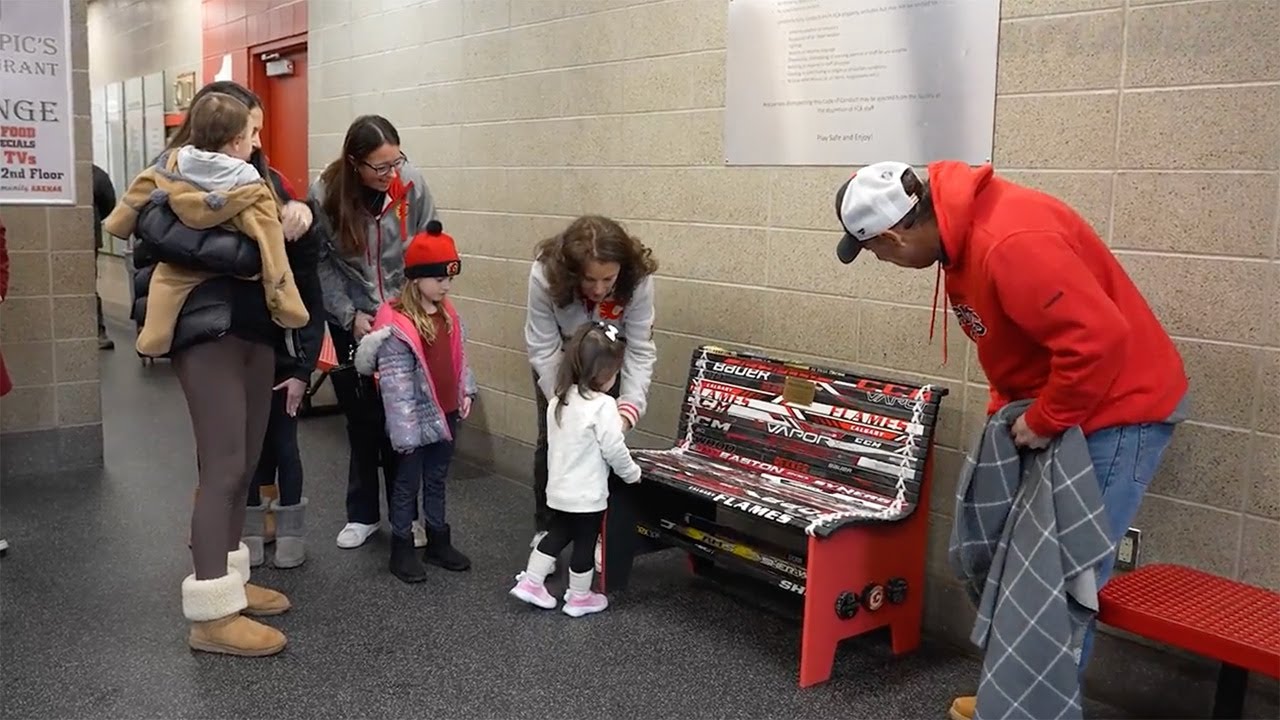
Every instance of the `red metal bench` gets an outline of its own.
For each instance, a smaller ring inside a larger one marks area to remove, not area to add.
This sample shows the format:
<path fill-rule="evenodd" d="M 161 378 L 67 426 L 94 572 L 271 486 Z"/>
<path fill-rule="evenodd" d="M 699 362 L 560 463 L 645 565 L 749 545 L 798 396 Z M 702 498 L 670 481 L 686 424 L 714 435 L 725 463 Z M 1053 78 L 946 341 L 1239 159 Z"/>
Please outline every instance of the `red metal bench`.
<path fill-rule="evenodd" d="M 1248 672 L 1256 672 L 1280 679 L 1280 594 L 1183 566 L 1168 564 L 1153 564 L 1110 580 L 1100 592 L 1099 621 L 1113 627 L 1195 653 L 1221 662 L 1213 712 L 1213 718 L 1242 718 Z"/>
<path fill-rule="evenodd" d="M 695 351 L 675 447 L 665 450 L 638 450 L 633 453 L 644 473 L 640 486 L 617 505 L 628 505 L 627 531 L 638 530 L 642 551 L 672 547 L 687 550 L 694 571 L 710 566 L 763 582 L 802 602 L 800 685 L 805 688 L 830 678 L 837 644 L 844 639 L 888 626 L 894 653 L 908 653 L 919 645 L 923 612 L 931 448 L 940 402 L 948 389 L 888 381 L 705 346 Z M 622 568 L 611 552 L 601 583 Z M 606 521 L 606 537 L 622 532 Z M 611 498 L 610 516 L 619 509 Z"/>

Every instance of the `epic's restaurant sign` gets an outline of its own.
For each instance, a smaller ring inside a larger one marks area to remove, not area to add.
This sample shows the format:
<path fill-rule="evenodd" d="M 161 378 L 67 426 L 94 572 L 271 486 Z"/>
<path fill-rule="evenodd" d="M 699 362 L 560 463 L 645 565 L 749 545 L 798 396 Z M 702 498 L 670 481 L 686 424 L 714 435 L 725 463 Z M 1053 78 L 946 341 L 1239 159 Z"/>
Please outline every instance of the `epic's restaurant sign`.
<path fill-rule="evenodd" d="M 72 75 L 70 61 L 70 0 L 0 0 L 0 204 L 75 204 L 74 112 L 72 105 Z"/>

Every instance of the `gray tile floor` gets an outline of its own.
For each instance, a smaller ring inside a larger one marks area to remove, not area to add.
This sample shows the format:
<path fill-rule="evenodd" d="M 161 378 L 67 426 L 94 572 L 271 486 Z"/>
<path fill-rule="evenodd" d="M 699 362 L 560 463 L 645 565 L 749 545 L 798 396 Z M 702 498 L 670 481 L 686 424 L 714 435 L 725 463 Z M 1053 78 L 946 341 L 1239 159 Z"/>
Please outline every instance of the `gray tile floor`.
<path fill-rule="evenodd" d="M 407 587 L 386 572 L 387 540 L 382 534 L 358 550 L 342 551 L 332 542 L 344 520 L 345 440 L 340 417 L 305 419 L 301 437 L 307 475 L 309 560 L 296 570 L 262 569 L 254 578 L 289 593 L 296 608 L 271 622 L 287 633 L 290 647 L 273 659 L 236 659 L 188 651 L 178 587 L 190 564 L 185 548 L 195 464 L 184 401 L 167 362 L 143 368 L 117 326 L 120 349 L 102 356 L 107 469 L 4 483 L 2 531 L 13 547 L 0 566 L 0 708 L 10 718 L 318 718 L 322 717 L 563 718 L 818 718 L 823 717 L 942 718 L 954 692 L 971 689 L 979 671 L 976 660 L 932 643 L 910 657 L 894 659 L 880 638 L 844 644 L 831 683 L 801 692 L 796 685 L 798 626 L 687 576 L 680 558 L 670 553 L 641 560 L 628 593 L 603 615 L 578 621 L 518 604 L 504 594 L 525 560 L 531 525 L 528 487 L 460 465 L 451 477 L 450 511 L 457 544 L 474 558 L 473 572 L 456 576 L 433 568 L 429 582 Z M 1091 707 L 1091 717 L 1115 715 Z"/>

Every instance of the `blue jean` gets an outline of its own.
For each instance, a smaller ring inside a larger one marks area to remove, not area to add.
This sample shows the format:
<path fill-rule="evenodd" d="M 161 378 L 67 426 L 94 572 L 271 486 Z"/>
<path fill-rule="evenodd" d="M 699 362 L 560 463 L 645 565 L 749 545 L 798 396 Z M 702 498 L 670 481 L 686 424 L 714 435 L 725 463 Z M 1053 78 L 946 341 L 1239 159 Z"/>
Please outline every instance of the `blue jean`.
<path fill-rule="evenodd" d="M 1102 493 L 1102 501 L 1110 523 L 1113 552 L 1104 560 L 1099 569 L 1098 586 L 1105 584 L 1113 571 L 1115 559 L 1114 551 L 1134 520 L 1146 491 L 1172 438 L 1175 425 L 1167 423 L 1148 423 L 1137 425 L 1117 426 L 1096 431 L 1086 438 L 1095 473 Z M 1082 677 L 1091 654 L 1096 622 L 1091 622 L 1084 635 L 1079 669 Z"/>
<path fill-rule="evenodd" d="M 389 515 L 393 535 L 404 538 L 411 536 L 411 525 L 416 516 L 417 499 L 421 493 L 423 516 L 428 529 L 442 529 L 446 524 L 445 482 L 454 452 L 454 442 L 443 441 L 417 448 L 399 457 L 393 484 Z M 456 437 L 459 421 L 459 413 L 455 411 L 446 415 L 451 435 Z"/>

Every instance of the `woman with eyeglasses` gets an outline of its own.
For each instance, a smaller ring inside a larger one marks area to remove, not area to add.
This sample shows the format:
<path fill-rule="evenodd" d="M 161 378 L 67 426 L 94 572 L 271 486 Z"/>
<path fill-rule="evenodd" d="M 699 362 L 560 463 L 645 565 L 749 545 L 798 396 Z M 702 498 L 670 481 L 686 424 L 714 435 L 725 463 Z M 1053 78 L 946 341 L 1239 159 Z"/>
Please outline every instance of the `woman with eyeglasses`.
<path fill-rule="evenodd" d="M 378 469 L 381 465 L 388 500 L 390 496 L 398 459 L 388 440 L 381 401 L 368 379 L 362 381 L 350 364 L 355 346 L 371 329 L 374 316 L 383 303 L 399 296 L 404 282 L 404 250 L 411 239 L 438 218 L 432 196 L 421 173 L 406 161 L 397 129 L 384 117 L 368 114 L 355 119 L 346 133 L 341 156 L 330 164 L 313 185 L 309 195 L 321 209 L 314 226 L 321 235 L 320 272 L 331 338 L 341 367 L 331 373 L 335 394 L 346 418 L 350 450 L 347 502 L 347 523 L 336 537 L 339 548 L 358 548 L 378 529 L 380 517 Z M 420 524 L 415 522 L 415 545 L 426 544 Z"/>

